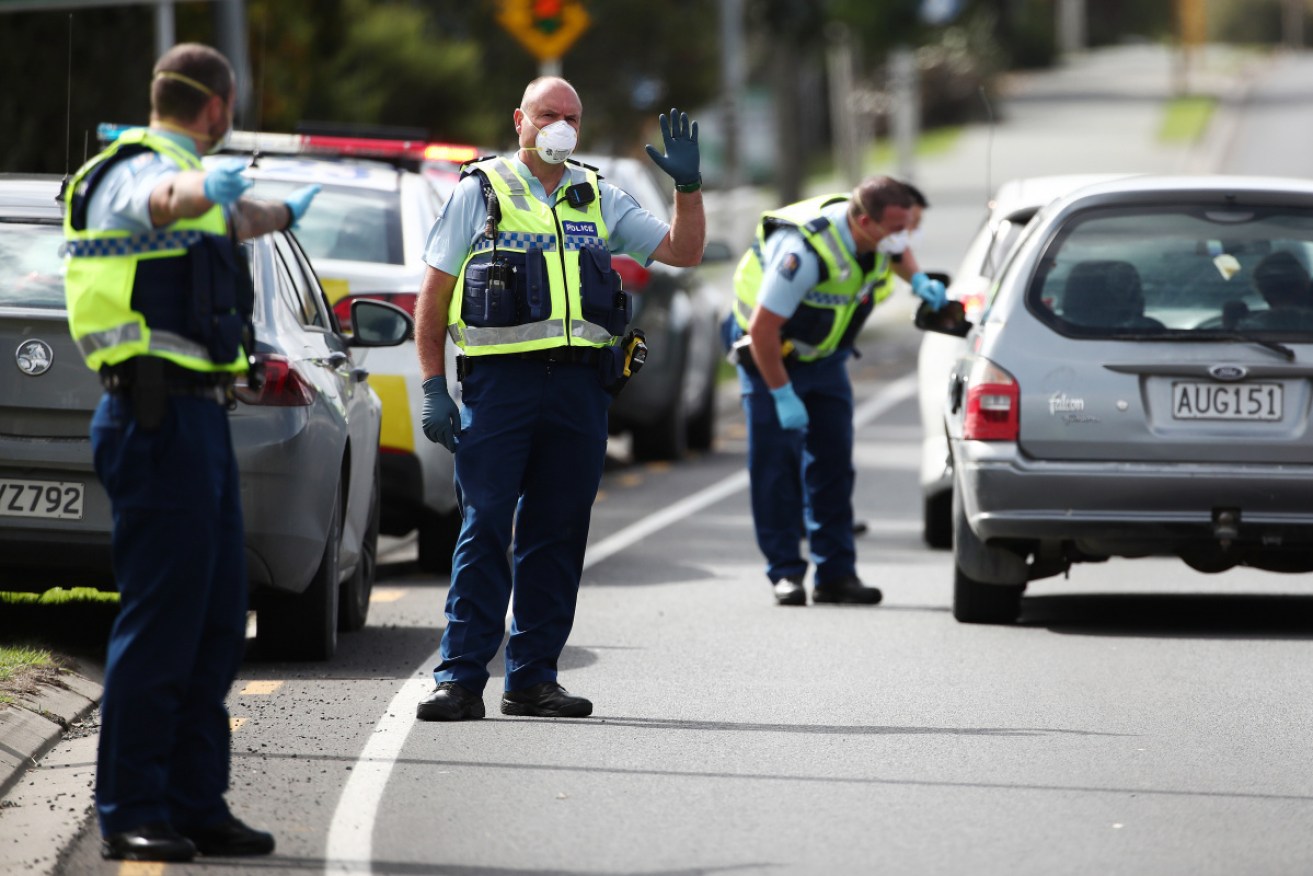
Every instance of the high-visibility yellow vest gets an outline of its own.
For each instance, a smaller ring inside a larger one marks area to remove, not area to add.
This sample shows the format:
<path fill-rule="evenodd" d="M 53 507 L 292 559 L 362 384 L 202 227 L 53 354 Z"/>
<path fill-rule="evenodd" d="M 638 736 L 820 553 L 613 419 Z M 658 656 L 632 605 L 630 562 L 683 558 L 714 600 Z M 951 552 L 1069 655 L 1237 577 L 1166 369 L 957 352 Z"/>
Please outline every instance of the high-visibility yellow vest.
<path fill-rule="evenodd" d="M 201 248 L 209 262 L 224 262 L 224 271 L 245 270 L 229 234 L 224 210 L 218 205 L 195 219 L 185 219 L 144 233 L 86 229 L 87 201 L 111 161 L 131 153 L 149 150 L 167 156 L 185 170 L 203 170 L 201 159 L 174 141 L 149 129 L 131 129 L 80 169 L 67 188 L 64 227 L 66 242 L 66 302 L 71 333 L 88 366 L 95 371 L 143 355 L 157 356 L 198 372 L 235 372 L 247 369 L 247 357 L 238 342 L 235 353 L 216 362 L 212 350 L 230 349 L 249 319 L 249 302 L 229 302 L 208 283 L 198 291 L 193 256 Z M 196 297 L 199 293 L 215 305 L 209 313 L 198 315 Z M 220 331 L 228 341 L 217 345 L 212 341 Z"/>
<path fill-rule="evenodd" d="M 585 167 L 586 181 L 575 186 L 591 188 L 591 198 L 576 208 L 568 202 L 564 185 L 554 193 L 555 205 L 550 207 L 532 194 L 528 181 L 511 160 L 493 157 L 472 164 L 466 172 L 478 174 L 500 213 L 495 242 L 481 235 L 462 265 L 448 313 L 448 333 L 467 356 L 519 353 L 561 347 L 601 348 L 611 346 L 623 335 L 630 311 L 628 297 L 611 267 L 607 227 L 602 217 L 597 173 Z"/>
<path fill-rule="evenodd" d="M 853 339 L 846 336 L 854 317 L 869 293 L 877 304 L 890 294 L 893 285 L 889 282 L 892 267 L 886 254 L 877 253 L 872 268 L 864 271 L 856 256 L 846 245 L 839 231 L 822 213 L 825 207 L 850 200 L 848 194 L 834 194 L 816 197 L 763 214 L 754 244 L 741 258 L 734 275 L 736 296 L 734 311 L 737 324 L 746 333 L 757 300 L 763 276 L 762 255 L 767 238 L 779 228 L 796 228 L 820 261 L 821 277 L 817 285 L 806 293 L 798 308 L 782 328 L 782 338 L 792 342 L 802 361 L 813 361 L 829 355 Z"/>

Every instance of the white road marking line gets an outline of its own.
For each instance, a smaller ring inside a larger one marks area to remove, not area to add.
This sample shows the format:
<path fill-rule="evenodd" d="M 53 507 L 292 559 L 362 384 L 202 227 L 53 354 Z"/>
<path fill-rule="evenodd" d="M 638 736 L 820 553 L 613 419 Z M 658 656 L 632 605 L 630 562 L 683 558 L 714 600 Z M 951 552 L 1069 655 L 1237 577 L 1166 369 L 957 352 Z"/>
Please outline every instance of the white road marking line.
<path fill-rule="evenodd" d="M 252 680 L 247 682 L 239 692 L 238 696 L 264 696 L 271 695 L 284 685 L 285 682 L 281 680 Z"/>
<path fill-rule="evenodd" d="M 416 721 L 413 706 L 428 692 L 431 681 L 430 670 L 438 656 L 434 652 L 414 671 L 423 677 L 408 679 L 394 696 L 355 763 L 338 802 L 329 829 L 325 853 L 325 876 L 372 875 L 372 838 L 374 823 L 390 774 Z M 585 571 L 642 539 L 747 487 L 748 475 L 745 469 L 647 518 L 604 539 L 588 548 L 584 564 Z M 915 393 L 916 381 L 914 373 L 888 384 L 854 410 L 854 428 L 862 427 Z"/>

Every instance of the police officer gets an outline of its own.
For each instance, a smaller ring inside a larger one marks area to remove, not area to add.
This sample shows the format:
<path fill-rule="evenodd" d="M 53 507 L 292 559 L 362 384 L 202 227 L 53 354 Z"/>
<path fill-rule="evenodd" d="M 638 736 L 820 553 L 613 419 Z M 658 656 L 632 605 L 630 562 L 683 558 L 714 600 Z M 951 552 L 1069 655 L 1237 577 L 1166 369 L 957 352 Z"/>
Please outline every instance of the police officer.
<path fill-rule="evenodd" d="M 416 706 L 421 721 L 483 718 L 487 665 L 500 647 L 508 602 L 512 605 L 512 625 L 505 651 L 504 715 L 589 716 L 592 702 L 568 693 L 557 681 L 557 661 L 572 627 L 591 510 L 600 481 L 607 438 L 608 390 L 624 366 L 626 350 L 621 347 L 630 307 L 610 266 L 610 252 L 626 252 L 640 261 L 692 267 L 701 261 L 705 232 L 696 123 L 676 111 L 660 118 L 666 154 L 647 146 L 652 158 L 675 182 L 674 217 L 669 227 L 586 166 L 567 162 L 580 130 L 583 104 L 565 79 L 545 76 L 530 83 L 512 117 L 520 146 L 516 156 L 482 159 L 468 168 L 430 234 L 417 314 L 416 342 L 425 383 L 424 432 L 455 453 L 455 478 L 463 522 L 455 550 L 435 690 Z M 448 332 L 459 348 L 464 411 L 459 413 L 448 393 L 442 345 Z"/>
<path fill-rule="evenodd" d="M 229 780 L 229 720 L 223 703 L 241 662 L 245 638 L 247 587 L 238 476 L 226 416 L 234 376 L 247 370 L 254 293 L 236 241 L 290 226 L 305 212 L 317 186 L 295 191 L 285 204 L 241 197 L 251 183 L 240 176 L 240 162 L 206 172 L 199 156 L 222 141 L 231 127 L 235 86 L 233 71 L 224 56 L 206 45 L 180 44 L 161 56 L 153 71 L 150 127 L 129 130 L 79 170 L 66 191 L 67 301 L 71 334 L 106 388 L 90 426 L 95 468 L 111 501 L 113 562 L 121 603 L 110 637 L 104 682 L 96 782 L 96 805 L 106 859 L 185 861 L 197 855 L 265 855 L 275 848 L 272 834 L 251 828 L 232 815 L 223 799 Z"/>
<path fill-rule="evenodd" d="M 766 571 L 779 605 L 806 605 L 803 581 L 808 566 L 799 549 L 805 532 L 815 570 L 812 598 L 817 603 L 877 604 L 883 596 L 878 588 L 864 585 L 857 576 L 852 505 L 853 395 L 846 367 L 854 339 L 869 311 L 892 292 L 890 254 L 880 251 L 882 242 L 903 239 L 915 201 L 905 186 L 887 177 L 874 177 L 861 182 L 852 193 L 821 196 L 763 214 L 754 243 L 740 261 L 735 274 L 736 299 L 727 332 L 737 358 L 743 402 L 748 421 L 750 490 L 756 540 L 767 561 Z M 942 284 L 917 271 L 910 276 L 913 292 L 939 308 L 947 297 Z"/>

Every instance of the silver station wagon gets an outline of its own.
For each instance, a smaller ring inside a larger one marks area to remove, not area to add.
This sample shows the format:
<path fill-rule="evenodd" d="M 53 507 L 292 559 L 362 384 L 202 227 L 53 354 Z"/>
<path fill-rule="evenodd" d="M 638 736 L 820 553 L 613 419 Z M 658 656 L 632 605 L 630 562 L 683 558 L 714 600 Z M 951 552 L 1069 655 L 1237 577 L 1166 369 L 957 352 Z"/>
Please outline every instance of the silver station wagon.
<path fill-rule="evenodd" d="M 1064 573 L 1073 563 L 1102 561 L 1110 557 L 1177 556 L 1197 571 L 1220 572 L 1241 565 L 1282 572 L 1313 571 L 1313 439 L 1309 423 L 1313 397 L 1313 182 L 1231 177 L 1129 177 L 1084 188 L 1050 204 L 1033 220 L 1004 270 L 948 381 L 945 405 L 953 478 L 954 615 L 960 622 L 1007 623 L 1017 620 L 1026 582 Z"/>
<path fill-rule="evenodd" d="M 277 231 L 245 245 L 256 291 L 256 353 L 266 378 L 258 389 L 240 382 L 230 425 L 240 473 L 248 573 L 257 612 L 257 637 L 263 655 L 291 659 L 329 659 L 336 648 L 338 631 L 354 631 L 365 625 L 375 571 L 379 518 L 379 461 L 380 402 L 354 358 L 362 348 L 400 345 L 412 326 L 407 313 L 379 300 L 353 303 L 354 334 L 343 333 L 304 254 L 291 234 Z M 59 177 L 0 175 L 0 346 L 11 354 L 7 366 L 0 361 L 0 590 L 42 591 L 56 586 L 114 588 L 110 550 L 111 510 L 93 469 L 89 422 L 103 392 L 97 375 L 86 367 L 68 332 L 61 253 L 63 240 Z"/>

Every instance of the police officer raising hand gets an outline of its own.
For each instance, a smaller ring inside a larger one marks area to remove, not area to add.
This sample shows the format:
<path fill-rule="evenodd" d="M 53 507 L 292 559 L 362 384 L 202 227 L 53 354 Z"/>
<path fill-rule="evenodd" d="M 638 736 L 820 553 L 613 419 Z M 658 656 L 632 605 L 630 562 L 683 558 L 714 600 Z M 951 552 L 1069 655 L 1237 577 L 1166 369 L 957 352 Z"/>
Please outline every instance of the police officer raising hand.
<path fill-rule="evenodd" d="M 512 156 L 482 159 L 468 166 L 430 234 L 416 317 L 416 342 L 425 383 L 424 432 L 455 451 L 455 475 L 463 522 L 453 561 L 435 690 L 416 705 L 419 720 L 446 721 L 483 718 L 487 665 L 501 645 L 506 609 L 514 605 L 500 708 L 504 714 L 559 717 L 591 715 L 592 703 L 565 690 L 557 681 L 557 661 L 572 626 L 593 501 L 600 483 L 607 439 L 607 409 L 626 354 L 620 344 L 629 320 L 629 299 L 611 268 L 612 251 L 683 267 L 700 263 L 705 238 L 695 126 L 682 114 L 661 118 L 666 151 L 652 157 L 676 182 L 675 214 L 669 227 L 587 166 L 567 161 L 578 141 L 584 108 L 575 89 L 564 78 L 544 77 L 530 82 L 512 116 L 519 150 Z M 446 385 L 444 345 L 448 336 L 456 343 L 464 409 L 458 417 Z"/>

